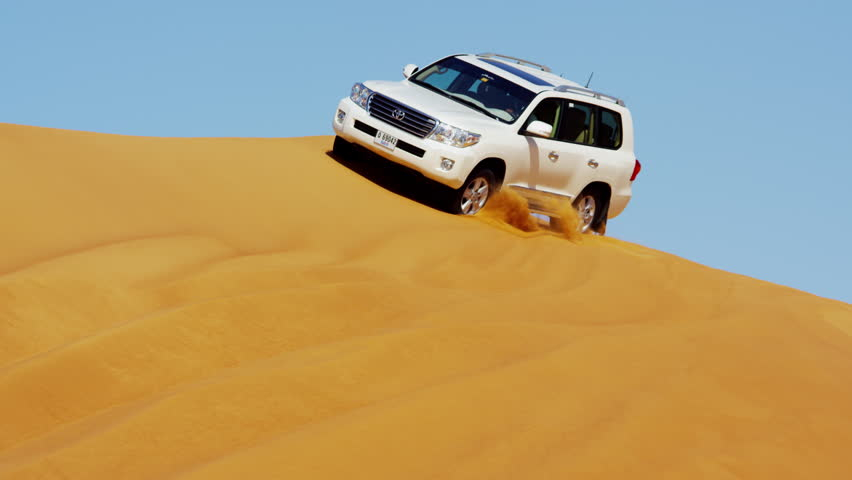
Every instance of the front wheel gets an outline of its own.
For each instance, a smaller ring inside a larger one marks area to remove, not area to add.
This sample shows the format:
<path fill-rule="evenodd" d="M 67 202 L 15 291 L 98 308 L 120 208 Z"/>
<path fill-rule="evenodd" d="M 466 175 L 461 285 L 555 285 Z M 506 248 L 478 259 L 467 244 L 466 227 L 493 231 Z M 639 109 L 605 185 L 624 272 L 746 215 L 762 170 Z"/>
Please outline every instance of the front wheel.
<path fill-rule="evenodd" d="M 468 178 L 462 187 L 454 191 L 451 197 L 450 211 L 456 214 L 473 215 L 480 211 L 486 204 L 496 187 L 496 180 L 494 175 L 489 169 L 481 169 L 473 172 Z"/>

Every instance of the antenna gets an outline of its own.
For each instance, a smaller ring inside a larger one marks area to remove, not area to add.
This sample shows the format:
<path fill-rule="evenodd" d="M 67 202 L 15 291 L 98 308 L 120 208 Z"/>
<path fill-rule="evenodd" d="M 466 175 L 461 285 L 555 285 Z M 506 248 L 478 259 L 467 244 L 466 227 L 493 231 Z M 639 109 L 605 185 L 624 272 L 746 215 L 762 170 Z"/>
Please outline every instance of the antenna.
<path fill-rule="evenodd" d="M 585 88 L 588 88 L 592 79 L 594 72 L 591 72 L 591 73 L 585 85 Z"/>

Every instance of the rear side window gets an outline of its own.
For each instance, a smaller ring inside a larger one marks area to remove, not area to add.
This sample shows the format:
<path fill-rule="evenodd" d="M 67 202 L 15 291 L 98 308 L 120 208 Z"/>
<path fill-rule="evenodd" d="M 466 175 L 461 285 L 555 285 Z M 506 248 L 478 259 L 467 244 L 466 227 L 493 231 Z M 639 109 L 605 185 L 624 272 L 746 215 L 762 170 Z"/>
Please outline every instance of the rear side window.
<path fill-rule="evenodd" d="M 610 149 L 617 149 L 621 147 L 622 141 L 621 117 L 619 113 L 604 109 L 600 109 L 600 119 L 599 126 L 595 141 L 595 146 Z"/>
<path fill-rule="evenodd" d="M 573 143 L 587 144 L 592 145 L 594 132 L 593 130 L 595 109 L 590 105 L 566 101 L 563 107 L 556 139 Z"/>

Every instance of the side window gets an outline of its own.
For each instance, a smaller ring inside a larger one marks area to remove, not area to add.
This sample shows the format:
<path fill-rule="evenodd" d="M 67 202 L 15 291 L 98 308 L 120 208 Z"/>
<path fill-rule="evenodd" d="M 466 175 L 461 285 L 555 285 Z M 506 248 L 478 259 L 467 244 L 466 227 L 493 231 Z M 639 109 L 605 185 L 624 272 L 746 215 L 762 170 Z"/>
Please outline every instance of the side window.
<path fill-rule="evenodd" d="M 583 144 L 592 144 L 594 136 L 594 117 L 595 110 L 592 106 L 580 103 L 570 101 L 566 101 L 563 109 L 559 128 L 557 134 L 557 140 Z"/>
<path fill-rule="evenodd" d="M 606 109 L 600 109 L 600 119 L 598 133 L 597 131 L 595 146 L 611 149 L 616 149 L 620 148 L 622 142 L 621 119 L 620 114 Z"/>
<path fill-rule="evenodd" d="M 554 138 L 557 131 L 560 118 L 560 113 L 562 101 L 558 99 L 543 99 L 535 108 L 521 131 L 525 131 L 529 124 L 537 120 L 553 126 L 553 132 L 550 138 Z"/>

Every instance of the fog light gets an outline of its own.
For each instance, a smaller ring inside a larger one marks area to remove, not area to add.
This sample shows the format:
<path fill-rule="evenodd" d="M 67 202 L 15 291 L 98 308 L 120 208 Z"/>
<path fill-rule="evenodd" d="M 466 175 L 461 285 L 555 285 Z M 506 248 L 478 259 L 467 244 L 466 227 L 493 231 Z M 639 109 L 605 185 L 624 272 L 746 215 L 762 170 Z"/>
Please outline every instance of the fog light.
<path fill-rule="evenodd" d="M 346 114 L 343 110 L 338 110 L 336 115 L 336 119 L 337 123 L 342 125 L 345 118 Z"/>
<path fill-rule="evenodd" d="M 442 158 L 440 166 L 441 170 L 448 171 L 450 171 L 453 167 L 455 162 L 451 159 L 446 158 Z"/>

